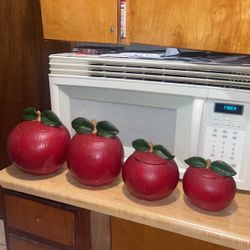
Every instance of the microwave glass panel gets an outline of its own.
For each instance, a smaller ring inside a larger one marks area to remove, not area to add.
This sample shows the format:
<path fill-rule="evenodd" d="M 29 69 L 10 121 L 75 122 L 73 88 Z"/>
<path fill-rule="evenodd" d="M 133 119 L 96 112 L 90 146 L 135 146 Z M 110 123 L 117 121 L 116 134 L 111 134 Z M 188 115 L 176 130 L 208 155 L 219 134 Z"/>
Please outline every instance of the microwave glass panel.
<path fill-rule="evenodd" d="M 103 120 L 107 120 L 113 123 L 120 131 L 119 136 L 124 146 L 130 147 L 133 140 L 140 138 L 153 142 L 153 144 L 161 144 L 168 148 L 173 154 L 174 152 L 176 121 L 176 116 L 177 112 L 176 109 L 154 107 L 138 105 L 133 105 L 92 100 L 83 100 L 72 98 L 70 101 L 70 108 L 71 120 L 79 116 L 84 117 L 90 120 L 95 119 L 98 121 Z"/>

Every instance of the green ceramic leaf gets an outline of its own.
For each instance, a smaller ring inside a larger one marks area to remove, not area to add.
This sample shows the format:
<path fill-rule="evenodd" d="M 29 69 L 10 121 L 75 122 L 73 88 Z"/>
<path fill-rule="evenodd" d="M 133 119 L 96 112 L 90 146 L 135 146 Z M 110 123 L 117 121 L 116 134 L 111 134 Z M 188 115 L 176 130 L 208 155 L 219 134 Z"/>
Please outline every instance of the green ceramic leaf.
<path fill-rule="evenodd" d="M 132 142 L 132 146 L 133 146 L 135 150 L 140 151 L 144 151 L 142 152 L 147 151 L 149 150 L 149 147 L 148 142 L 143 139 L 137 139 Z"/>
<path fill-rule="evenodd" d="M 111 138 L 115 136 L 119 133 L 119 131 L 111 122 L 107 121 L 102 121 L 98 122 L 96 126 L 97 130 L 97 135 L 109 138 Z"/>
<path fill-rule="evenodd" d="M 55 127 L 63 125 L 62 124 L 60 120 L 56 114 L 50 110 L 44 110 L 41 114 L 41 122 L 46 125 Z"/>
<path fill-rule="evenodd" d="M 90 133 L 93 131 L 94 127 L 92 123 L 88 119 L 80 117 L 78 117 L 73 120 L 71 124 L 72 126 L 76 132 L 77 133 L 81 134 Z"/>
<path fill-rule="evenodd" d="M 212 170 L 217 173 L 221 176 L 233 176 L 237 174 L 234 170 L 230 165 L 223 161 L 216 161 L 212 162 L 210 167 L 211 169 Z"/>
<path fill-rule="evenodd" d="M 164 146 L 157 144 L 159 145 L 154 145 L 153 148 L 153 152 L 160 157 L 164 159 L 170 160 L 174 159 L 175 156 L 170 153 Z"/>
<path fill-rule="evenodd" d="M 192 157 L 187 159 L 186 158 L 185 163 L 192 167 L 201 168 L 205 168 L 207 164 L 206 160 L 204 158 L 200 157 Z"/>
<path fill-rule="evenodd" d="M 38 116 L 36 112 L 36 109 L 33 107 L 28 107 L 26 108 L 25 108 L 22 114 L 23 119 L 27 121 L 32 120 L 33 120 L 37 119 L 37 115 Z"/>

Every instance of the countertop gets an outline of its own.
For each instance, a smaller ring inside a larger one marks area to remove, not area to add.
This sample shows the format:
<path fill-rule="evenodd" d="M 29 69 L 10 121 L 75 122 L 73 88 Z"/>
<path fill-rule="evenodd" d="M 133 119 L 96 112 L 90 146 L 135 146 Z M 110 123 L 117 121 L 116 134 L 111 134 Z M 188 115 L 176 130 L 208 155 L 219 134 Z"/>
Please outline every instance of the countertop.
<path fill-rule="evenodd" d="M 9 167 L 0 171 L 0 185 L 5 188 L 72 205 L 140 223 L 172 232 L 199 239 L 220 245 L 237 249 L 250 249 L 250 192 L 237 192 L 235 199 L 229 207 L 222 211 L 218 212 L 205 212 L 194 207 L 187 201 L 183 193 L 181 182 L 178 185 L 177 189 L 168 197 L 162 200 L 155 202 L 148 202 L 137 199 L 128 193 L 123 183 L 120 179 L 109 185 L 101 188 L 89 188 L 78 183 L 71 175 L 65 167 L 53 174 L 42 177 L 29 175 L 20 171 L 13 166 Z"/>

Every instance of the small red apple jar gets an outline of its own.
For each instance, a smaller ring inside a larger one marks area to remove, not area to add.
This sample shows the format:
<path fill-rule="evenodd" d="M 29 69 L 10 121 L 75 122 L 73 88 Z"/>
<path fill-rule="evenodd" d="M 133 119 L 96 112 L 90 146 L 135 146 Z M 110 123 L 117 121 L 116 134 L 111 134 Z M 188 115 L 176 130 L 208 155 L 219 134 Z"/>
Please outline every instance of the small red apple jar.
<path fill-rule="evenodd" d="M 191 203 L 201 209 L 208 211 L 218 211 L 223 209 L 230 205 L 235 195 L 236 189 L 236 184 L 232 176 L 236 175 L 236 173 L 231 166 L 226 163 L 222 161 L 217 161 L 211 162 L 210 160 L 206 160 L 200 157 L 192 157 L 184 161 L 189 165 L 189 167 L 184 174 L 183 181 L 183 189 L 186 196 Z"/>
<path fill-rule="evenodd" d="M 18 124 L 10 133 L 7 140 L 7 150 L 10 158 L 16 167 L 23 171 L 37 175 L 44 175 L 49 174 L 57 170 L 64 164 L 66 157 L 67 147 L 70 139 L 70 135 L 66 127 L 62 125 L 62 124 L 58 117 L 52 111 L 48 110 L 41 112 L 32 107 L 29 107 L 24 110 L 23 115 L 24 121 Z"/>
<path fill-rule="evenodd" d="M 116 136 L 120 131 L 111 123 L 107 121 L 101 121 L 97 122 L 94 120 L 90 121 L 82 117 L 78 117 L 72 121 L 72 127 L 75 129 L 76 133 L 71 140 L 69 146 L 67 154 L 67 162 L 69 170 L 74 177 L 82 184 L 95 187 L 104 185 L 113 182 L 118 176 L 122 167 L 124 158 L 124 153 L 122 144 L 119 138 Z"/>
<path fill-rule="evenodd" d="M 162 145 L 154 145 L 151 143 L 149 143 L 143 139 L 138 139 L 134 141 L 133 140 L 132 144 L 136 151 L 126 160 L 122 169 L 122 174 L 123 180 L 129 192 L 138 198 L 151 201 L 154 200 L 158 200 L 166 197 L 171 194 L 176 187 L 178 183 L 179 177 L 179 171 L 173 155 Z"/>

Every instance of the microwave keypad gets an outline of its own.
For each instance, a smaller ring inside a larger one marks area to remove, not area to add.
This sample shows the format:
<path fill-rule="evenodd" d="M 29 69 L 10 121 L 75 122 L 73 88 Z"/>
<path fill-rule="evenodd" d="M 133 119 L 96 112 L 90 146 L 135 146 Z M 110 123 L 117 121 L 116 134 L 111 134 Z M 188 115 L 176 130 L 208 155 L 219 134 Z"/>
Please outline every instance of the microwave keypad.
<path fill-rule="evenodd" d="M 244 129 L 245 123 L 244 125 L 244 120 L 234 116 L 226 116 L 222 115 L 220 116 L 211 116 L 209 120 L 206 128 L 205 137 L 204 143 L 203 156 L 212 160 L 222 160 L 226 162 L 232 166 L 238 172 L 239 168 L 241 164 L 241 160 L 243 149 L 245 134 Z"/>

